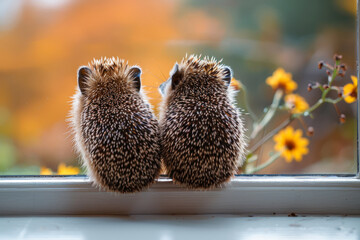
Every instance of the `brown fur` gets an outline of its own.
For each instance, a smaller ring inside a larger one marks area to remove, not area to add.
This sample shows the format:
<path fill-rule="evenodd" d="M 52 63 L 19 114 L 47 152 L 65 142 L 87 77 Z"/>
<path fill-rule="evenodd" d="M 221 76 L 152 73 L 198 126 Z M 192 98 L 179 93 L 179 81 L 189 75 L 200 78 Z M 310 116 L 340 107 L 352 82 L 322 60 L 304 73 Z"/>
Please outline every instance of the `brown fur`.
<path fill-rule="evenodd" d="M 214 59 L 205 58 L 203 60 L 195 56 L 184 59 L 173 71 L 169 80 L 162 86 L 164 97 L 160 111 L 160 124 L 162 144 L 162 157 L 168 173 L 176 182 L 193 189 L 207 189 L 216 187 L 227 181 L 235 174 L 238 165 L 242 164 L 246 145 L 245 140 L 243 123 L 239 112 L 233 105 L 232 89 L 223 80 L 227 73 L 227 79 L 231 78 L 231 70 Z M 172 84 L 175 75 L 181 76 L 178 85 L 173 89 Z"/>
<path fill-rule="evenodd" d="M 152 112 L 143 93 L 136 90 L 130 73 L 131 69 L 123 60 L 112 58 L 105 58 L 100 60 L 95 60 L 88 65 L 92 72 L 87 78 L 84 93 L 78 90 L 74 97 L 72 113 L 72 125 L 74 130 L 76 146 L 81 155 L 90 177 L 98 187 L 110 191 L 124 193 L 137 192 L 149 186 L 159 175 L 161 164 L 160 158 L 159 131 L 158 123 Z"/>

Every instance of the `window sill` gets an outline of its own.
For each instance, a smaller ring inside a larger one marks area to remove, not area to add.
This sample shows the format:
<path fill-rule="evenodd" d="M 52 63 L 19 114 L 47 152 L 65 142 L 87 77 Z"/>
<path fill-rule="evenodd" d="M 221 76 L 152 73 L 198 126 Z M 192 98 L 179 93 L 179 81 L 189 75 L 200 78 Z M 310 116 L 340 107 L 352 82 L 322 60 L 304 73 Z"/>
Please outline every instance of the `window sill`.
<path fill-rule="evenodd" d="M 42 215 L 75 214 L 274 214 L 287 214 L 291 213 L 302 214 L 360 214 L 360 180 L 354 176 L 341 177 L 333 176 L 279 176 L 275 177 L 269 176 L 238 176 L 222 188 L 206 191 L 191 191 L 173 184 L 171 179 L 162 177 L 146 191 L 134 194 L 116 194 L 99 191 L 92 186 L 88 178 L 84 177 L 1 177 L 0 182 L 0 215 Z"/>
<path fill-rule="evenodd" d="M 244 239 L 248 240 L 261 239 L 273 240 L 280 239 L 342 240 L 342 239 L 351 240 L 358 239 L 360 231 L 360 216 L 305 216 L 291 217 L 281 215 L 269 216 L 226 215 L 184 216 L 157 216 L 152 215 L 144 216 L 121 216 L 117 217 L 109 216 L 54 216 L 6 217 L 0 218 L 0 239 L 70 239 L 74 240 L 107 239 L 130 239 L 148 239 L 160 239 L 164 240 L 179 239 L 233 240 Z"/>

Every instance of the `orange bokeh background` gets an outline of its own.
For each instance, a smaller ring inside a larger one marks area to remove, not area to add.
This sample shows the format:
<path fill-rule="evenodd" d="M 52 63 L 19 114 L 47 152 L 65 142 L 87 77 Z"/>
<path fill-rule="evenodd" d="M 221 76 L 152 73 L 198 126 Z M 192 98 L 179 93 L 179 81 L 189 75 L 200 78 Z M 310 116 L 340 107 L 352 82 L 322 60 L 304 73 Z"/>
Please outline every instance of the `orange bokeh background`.
<path fill-rule="evenodd" d="M 355 0 L 333 0 L 330 7 L 322 5 L 323 0 L 316 0 L 319 9 L 338 11 L 339 23 L 319 28 L 312 38 L 312 42 L 306 48 L 297 43 L 298 38 L 293 36 L 295 40 L 293 45 L 289 44 L 289 34 L 299 34 L 290 27 L 286 31 L 287 17 L 287 9 L 281 9 L 282 5 L 281 1 L 271 9 L 267 1 L 259 1 L 258 7 L 251 1 L 225 1 L 226 5 L 216 1 L 146 0 L 121 1 L 113 0 L 6 0 L 0 4 L 0 158 L 0 172 L 14 166 L 44 166 L 56 169 L 59 163 L 78 164 L 68 124 L 66 120 L 70 109 L 70 102 L 76 88 L 76 74 L 79 66 L 88 64 L 93 58 L 117 56 L 142 67 L 142 84 L 155 108 L 155 113 L 161 99 L 157 87 L 166 79 L 173 65 L 188 53 L 212 55 L 230 65 L 235 73 L 235 77 L 249 77 L 241 80 L 255 94 L 250 94 L 250 100 L 260 116 L 264 107 L 271 99 L 271 90 L 262 90 L 265 86 L 264 79 L 278 67 L 284 67 L 300 79 L 308 76 L 299 74 L 309 68 L 305 65 L 318 57 L 329 56 L 339 49 L 347 58 L 348 63 L 355 63 L 354 42 L 354 30 L 344 28 L 349 21 L 355 24 L 354 15 Z M 312 19 L 310 23 L 305 21 L 302 27 L 299 20 L 299 32 L 311 27 L 319 19 Z M 352 149 L 353 135 L 349 134 L 347 146 Z M 250 14 L 248 18 L 242 16 L 233 9 L 244 9 L 242 14 Z M 310 34 L 306 33 L 303 42 Z M 350 69 L 356 64 L 349 64 Z M 323 39 L 329 40 L 325 45 Z"/>

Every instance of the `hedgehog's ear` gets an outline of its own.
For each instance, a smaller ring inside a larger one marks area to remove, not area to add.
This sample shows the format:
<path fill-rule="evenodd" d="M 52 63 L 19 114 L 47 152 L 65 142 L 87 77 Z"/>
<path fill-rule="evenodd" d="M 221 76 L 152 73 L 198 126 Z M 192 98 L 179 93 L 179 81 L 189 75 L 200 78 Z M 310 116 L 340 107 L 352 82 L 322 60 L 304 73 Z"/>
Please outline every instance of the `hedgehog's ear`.
<path fill-rule="evenodd" d="M 176 63 L 170 73 L 171 77 L 170 77 L 171 79 L 171 83 L 172 89 L 176 89 L 175 88 L 180 82 L 183 77 L 183 72 L 180 71 L 179 68 L 178 64 Z"/>
<path fill-rule="evenodd" d="M 129 75 L 132 81 L 133 81 L 133 85 L 137 91 L 140 91 L 141 87 L 141 79 L 140 77 L 142 72 L 140 67 L 135 66 L 131 68 L 130 67 L 129 74 Z"/>
<path fill-rule="evenodd" d="M 228 87 L 230 85 L 232 77 L 232 70 L 229 68 L 231 67 L 225 66 L 223 70 L 223 75 L 224 73 L 222 80 L 224 81 L 226 86 Z"/>
<path fill-rule="evenodd" d="M 165 90 L 167 85 L 169 81 L 168 79 L 167 81 L 166 81 L 161 84 L 160 84 L 159 88 L 158 88 L 161 95 L 164 96 L 165 94 Z"/>
<path fill-rule="evenodd" d="M 83 66 L 78 69 L 78 86 L 81 92 L 81 93 L 85 95 L 86 89 L 88 85 L 87 86 L 87 82 L 92 72 L 90 68 L 85 66 Z"/>

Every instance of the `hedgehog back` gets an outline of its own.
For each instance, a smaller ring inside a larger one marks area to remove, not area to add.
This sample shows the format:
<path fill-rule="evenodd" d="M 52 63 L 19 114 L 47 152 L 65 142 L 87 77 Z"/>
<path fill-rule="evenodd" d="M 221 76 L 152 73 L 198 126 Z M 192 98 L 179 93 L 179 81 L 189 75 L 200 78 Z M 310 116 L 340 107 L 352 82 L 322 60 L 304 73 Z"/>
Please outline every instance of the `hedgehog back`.
<path fill-rule="evenodd" d="M 222 183 L 228 181 L 235 172 L 242 150 L 242 136 L 241 129 L 242 123 L 237 110 L 233 107 L 228 98 L 225 91 L 218 91 L 202 96 L 194 92 L 193 96 L 178 92 L 169 100 L 162 124 L 162 156 L 167 167 L 169 176 L 176 181 L 185 185 L 190 188 L 199 189 L 205 189 L 219 186 Z"/>
<path fill-rule="evenodd" d="M 85 104 L 81 115 L 81 132 L 83 137 L 86 150 L 89 157 L 87 165 L 90 168 L 91 174 L 103 188 L 107 190 L 126 193 L 139 191 L 152 183 L 159 174 L 160 166 L 161 165 L 159 153 L 159 128 L 158 123 L 148 106 L 144 102 L 139 95 L 129 94 L 120 96 L 111 95 L 100 98 L 91 99 Z"/>

